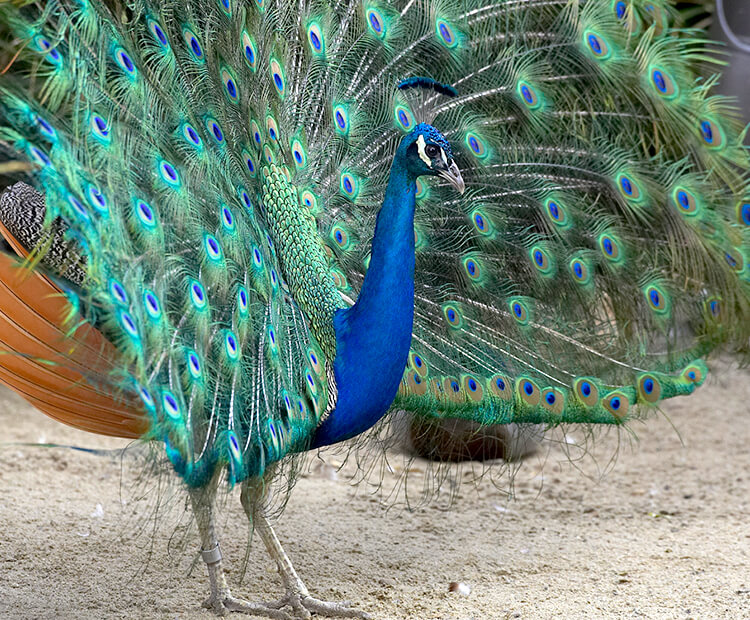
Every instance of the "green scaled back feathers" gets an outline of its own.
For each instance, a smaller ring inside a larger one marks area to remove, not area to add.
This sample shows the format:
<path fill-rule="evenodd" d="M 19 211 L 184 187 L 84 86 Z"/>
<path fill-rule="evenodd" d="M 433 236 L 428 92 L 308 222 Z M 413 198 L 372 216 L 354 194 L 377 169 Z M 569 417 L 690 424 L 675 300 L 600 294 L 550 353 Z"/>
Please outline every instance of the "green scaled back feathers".
<path fill-rule="evenodd" d="M 122 388 L 139 392 L 153 419 L 149 437 L 162 439 L 177 470 L 189 484 L 203 484 L 219 463 L 227 466 L 231 482 L 261 473 L 268 464 L 304 447 L 336 397 L 328 377 L 336 353 L 332 314 L 356 298 L 366 270 L 371 237 L 396 146 L 420 120 L 412 99 L 394 87 L 405 77 L 427 76 L 456 88 L 460 96 L 449 100 L 425 94 L 436 115 L 433 123 L 450 141 L 468 190 L 461 198 L 442 181 L 420 180 L 416 219 L 415 317 L 412 350 L 396 405 L 427 417 L 460 416 L 483 423 L 548 422 L 619 423 L 665 398 L 691 392 L 706 376 L 700 358 L 722 342 L 745 342 L 750 332 L 750 195 L 742 131 L 728 102 L 709 91 L 714 80 L 695 77 L 695 67 L 706 59 L 698 34 L 670 31 L 671 8 L 665 2 L 469 1 L 338 2 L 208 1 L 108 3 L 60 0 L 0 8 L 1 59 L 12 65 L 0 80 L 0 139 L 14 157 L 34 163 L 31 182 L 45 194 L 49 220 L 61 214 L 88 260 L 82 307 L 104 308 L 98 324 L 123 352 Z"/>

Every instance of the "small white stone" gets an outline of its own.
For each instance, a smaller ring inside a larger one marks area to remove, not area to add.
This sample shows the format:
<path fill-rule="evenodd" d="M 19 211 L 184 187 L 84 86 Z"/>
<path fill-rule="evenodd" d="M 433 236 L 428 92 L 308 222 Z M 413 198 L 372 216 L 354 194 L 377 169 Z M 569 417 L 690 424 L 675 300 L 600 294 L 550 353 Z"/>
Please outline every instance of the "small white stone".
<path fill-rule="evenodd" d="M 470 594 L 471 590 L 470 586 L 462 582 L 451 582 L 449 585 L 449 592 L 453 593 L 457 593 L 463 596 L 467 596 Z"/>

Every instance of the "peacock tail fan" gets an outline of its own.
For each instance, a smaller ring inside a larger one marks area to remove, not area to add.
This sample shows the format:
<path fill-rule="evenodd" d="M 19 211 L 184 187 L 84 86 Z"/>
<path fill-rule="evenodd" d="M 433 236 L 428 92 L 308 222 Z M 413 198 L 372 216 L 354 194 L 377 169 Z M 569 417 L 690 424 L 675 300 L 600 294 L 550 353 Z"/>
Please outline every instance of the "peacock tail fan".
<path fill-rule="evenodd" d="M 48 223 L 61 217 L 86 266 L 76 305 L 118 348 L 123 362 L 116 378 L 123 391 L 139 394 L 150 421 L 146 437 L 162 440 L 175 469 L 190 485 L 201 485 L 221 463 L 233 482 L 261 473 L 268 464 L 308 447 L 310 436 L 337 401 L 330 373 L 336 349 L 332 315 L 356 298 L 366 270 L 374 225 L 398 141 L 418 124 L 426 107 L 451 144 L 468 189 L 460 198 L 442 179 L 420 179 L 417 194 L 415 304 L 412 350 L 395 406 L 429 418 L 459 417 L 483 423 L 620 423 L 666 398 L 691 392 L 706 376 L 702 357 L 721 343 L 743 343 L 750 333 L 750 196 L 742 127 L 728 101 L 711 93 L 713 78 L 695 73 L 709 59 L 697 34 L 671 30 L 672 12 L 667 2 L 405 0 L 396 2 L 148 1 L 55 0 L 1 5 L 0 141 L 13 158 L 34 164 L 28 180 L 45 195 Z M 457 97 L 424 88 L 427 83 L 447 84 Z M 399 91 L 397 84 L 416 77 L 424 82 Z M 418 107 L 409 91 L 424 90 Z"/>

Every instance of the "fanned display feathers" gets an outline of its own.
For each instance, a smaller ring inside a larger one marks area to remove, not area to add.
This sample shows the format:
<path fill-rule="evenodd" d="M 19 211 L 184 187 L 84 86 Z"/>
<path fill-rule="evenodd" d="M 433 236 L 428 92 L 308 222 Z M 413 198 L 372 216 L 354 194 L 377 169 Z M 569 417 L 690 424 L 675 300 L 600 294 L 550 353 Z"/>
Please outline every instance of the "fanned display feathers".
<path fill-rule="evenodd" d="M 728 101 L 711 93 L 713 79 L 695 74 L 710 63 L 697 33 L 670 30 L 671 8 L 659 1 L 467 0 L 349 1 L 204 0 L 108 2 L 56 0 L 0 5 L 0 141 L 9 157 L 34 165 L 26 180 L 44 195 L 49 230 L 61 230 L 71 258 L 56 280 L 70 302 L 71 322 L 92 322 L 120 351 L 108 381 L 119 394 L 140 396 L 149 438 L 161 440 L 174 467 L 190 486 L 202 485 L 223 465 L 232 483 L 260 474 L 271 463 L 308 447 L 312 434 L 336 406 L 334 314 L 356 301 L 369 262 L 370 242 L 399 140 L 427 119 L 447 137 L 467 188 L 462 197 L 440 177 L 419 179 L 415 223 L 416 264 L 413 338 L 407 368 L 394 406 L 428 418 L 461 417 L 485 424 L 518 422 L 619 424 L 672 396 L 691 393 L 707 373 L 701 358 L 722 342 L 745 343 L 750 332 L 750 202 L 744 134 Z M 38 254 L 45 254 L 43 238 L 21 234 Z M 20 223 L 3 210 L 5 229 Z"/>

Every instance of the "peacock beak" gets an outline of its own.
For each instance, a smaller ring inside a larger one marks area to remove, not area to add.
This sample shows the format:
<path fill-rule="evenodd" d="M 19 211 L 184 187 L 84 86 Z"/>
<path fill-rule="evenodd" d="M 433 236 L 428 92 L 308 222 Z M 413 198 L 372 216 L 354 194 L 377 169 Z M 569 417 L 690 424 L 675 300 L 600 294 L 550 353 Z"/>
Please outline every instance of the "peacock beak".
<path fill-rule="evenodd" d="M 463 194 L 465 190 L 465 184 L 459 169 L 454 161 L 450 165 L 447 169 L 442 169 L 438 171 L 439 176 L 440 176 L 446 180 L 461 194 Z"/>

